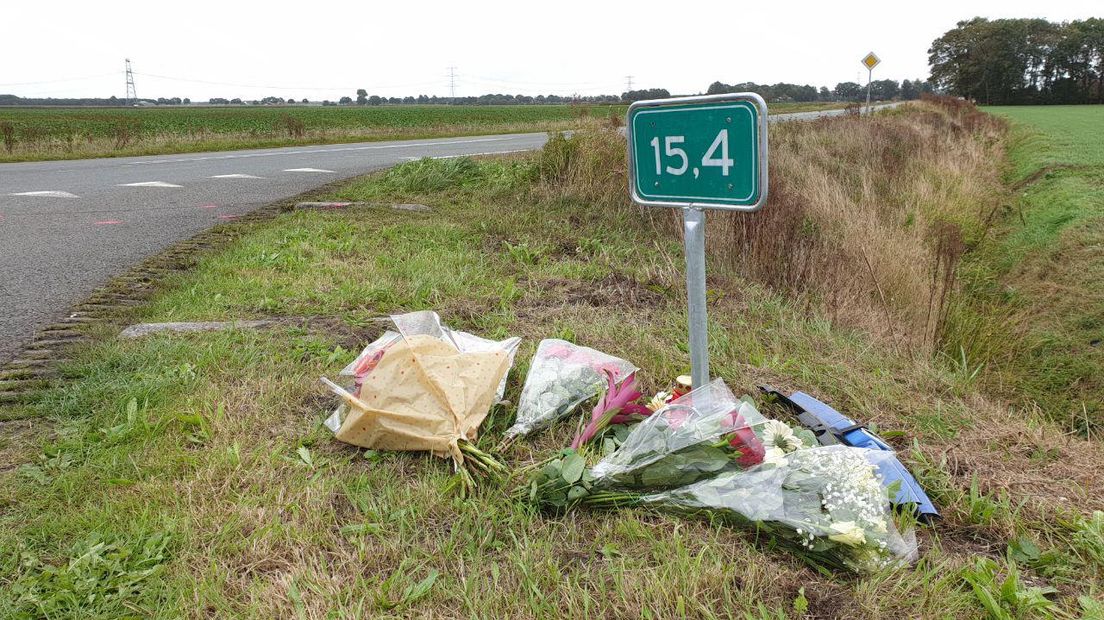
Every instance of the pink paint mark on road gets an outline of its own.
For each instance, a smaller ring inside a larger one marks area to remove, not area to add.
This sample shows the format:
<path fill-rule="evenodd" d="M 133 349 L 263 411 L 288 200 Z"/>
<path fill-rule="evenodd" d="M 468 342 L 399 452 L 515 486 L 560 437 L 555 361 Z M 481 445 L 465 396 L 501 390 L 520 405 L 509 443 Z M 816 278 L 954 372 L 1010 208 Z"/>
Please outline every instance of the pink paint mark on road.
<path fill-rule="evenodd" d="M 199 206 L 199 208 L 204 209 L 217 209 L 218 207 L 217 205 L 209 204 L 207 205 L 203 205 Z"/>
<path fill-rule="evenodd" d="M 96 225 L 116 225 L 124 223 L 119 220 L 101 220 L 94 223 Z"/>

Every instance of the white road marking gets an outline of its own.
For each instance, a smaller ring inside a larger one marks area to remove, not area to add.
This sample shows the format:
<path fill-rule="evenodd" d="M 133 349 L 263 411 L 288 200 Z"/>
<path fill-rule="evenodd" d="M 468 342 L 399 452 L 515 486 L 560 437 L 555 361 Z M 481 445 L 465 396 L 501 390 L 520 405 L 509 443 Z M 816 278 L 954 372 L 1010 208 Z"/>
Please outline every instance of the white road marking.
<path fill-rule="evenodd" d="M 79 198 L 79 197 L 71 193 L 63 191 L 55 191 L 51 190 L 49 191 L 34 191 L 11 193 L 8 195 L 13 196 L 24 196 L 45 197 L 68 198 Z"/>
<path fill-rule="evenodd" d="M 120 187 L 147 187 L 170 188 L 178 188 L 182 187 L 181 185 L 173 184 L 161 181 L 150 181 L 146 182 L 141 182 L 122 184 L 116 185 Z"/>
<path fill-rule="evenodd" d="M 218 179 L 262 179 L 265 177 L 256 176 L 247 174 L 235 173 L 233 174 L 229 174 L 215 175 L 207 178 Z"/>
<path fill-rule="evenodd" d="M 236 154 L 193 157 L 130 162 L 123 165 L 142 165 L 215 160 L 235 159 L 289 155 L 325 153 L 404 148 L 414 148 L 499 141 L 515 139 L 516 136 L 481 138 L 432 142 L 401 143 L 395 144 L 381 144 L 345 147 L 311 149 L 288 151 L 276 151 L 241 153 Z"/>
<path fill-rule="evenodd" d="M 325 173 L 335 173 L 331 170 L 320 169 L 314 168 L 293 168 L 283 170 L 283 172 L 302 172 Z"/>
<path fill-rule="evenodd" d="M 416 161 L 427 158 L 432 159 L 448 159 L 466 157 L 494 155 L 507 154 L 525 152 L 529 152 L 529 149 L 512 149 L 514 150 L 480 152 L 451 155 L 432 156 L 422 157 L 407 157 L 407 161 Z"/>

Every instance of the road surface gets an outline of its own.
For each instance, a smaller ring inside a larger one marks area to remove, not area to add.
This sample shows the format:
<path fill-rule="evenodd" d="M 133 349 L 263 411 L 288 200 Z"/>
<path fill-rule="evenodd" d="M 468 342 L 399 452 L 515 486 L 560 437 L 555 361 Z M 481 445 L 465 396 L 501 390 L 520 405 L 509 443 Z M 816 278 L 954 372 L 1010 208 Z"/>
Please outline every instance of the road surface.
<path fill-rule="evenodd" d="M 217 223 L 239 216 L 266 204 L 285 199 L 333 181 L 356 176 L 418 158 L 505 153 L 541 148 L 547 137 L 543 133 L 501 135 L 250 150 L 195 154 L 0 164 L 0 364 L 12 358 L 39 328 L 64 316 L 66 310 L 114 276 L 146 258 Z M 843 113 L 837 110 L 772 116 L 771 120 L 802 120 Z"/>

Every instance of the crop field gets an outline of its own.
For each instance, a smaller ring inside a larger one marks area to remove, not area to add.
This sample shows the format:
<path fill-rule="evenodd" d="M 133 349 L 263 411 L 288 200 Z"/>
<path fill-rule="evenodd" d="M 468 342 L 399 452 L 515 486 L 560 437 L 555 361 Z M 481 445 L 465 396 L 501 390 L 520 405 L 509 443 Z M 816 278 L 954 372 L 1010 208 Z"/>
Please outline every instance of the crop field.
<path fill-rule="evenodd" d="M 626 105 L 520 105 L 498 106 L 389 105 L 385 106 L 279 106 L 160 107 L 142 108 L 0 108 L 0 162 L 151 154 L 360 141 L 571 129 L 584 118 L 623 118 Z M 772 111 L 780 113 L 839 107 L 835 104 L 771 104 Z"/>
<path fill-rule="evenodd" d="M 0 108 L 0 139 L 4 140 L 0 161 L 94 157 L 195 151 L 400 138 L 421 138 L 479 133 L 500 133 L 565 129 L 582 117 L 623 113 L 615 106 L 534 105 L 530 106 L 421 106 L 279 107 L 246 106 L 228 107 L 90 108 Z"/>

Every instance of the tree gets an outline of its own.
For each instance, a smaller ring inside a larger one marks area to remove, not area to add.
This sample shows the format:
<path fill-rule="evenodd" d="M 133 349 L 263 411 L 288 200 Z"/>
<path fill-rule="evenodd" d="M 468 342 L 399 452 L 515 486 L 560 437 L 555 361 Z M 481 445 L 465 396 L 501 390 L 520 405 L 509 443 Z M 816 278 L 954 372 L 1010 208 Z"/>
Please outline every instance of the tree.
<path fill-rule="evenodd" d="M 898 83 L 894 80 L 885 79 L 887 80 L 878 80 L 870 82 L 870 91 L 872 100 L 878 100 L 880 101 L 891 100 L 897 97 L 900 91 Z"/>
<path fill-rule="evenodd" d="M 342 105 L 347 105 L 352 103 L 353 102 L 352 98 L 351 98 L 347 96 L 344 96 L 340 98 L 338 103 Z"/>
<path fill-rule="evenodd" d="M 831 101 L 833 98 L 833 96 L 826 86 L 821 86 L 818 92 L 818 101 Z"/>
<path fill-rule="evenodd" d="M 660 88 L 654 88 L 652 89 L 643 89 L 628 91 L 621 94 L 621 100 L 627 102 L 631 102 L 650 99 L 670 98 L 670 94 L 668 90 Z M 546 100 L 556 96 L 550 95 Z M 555 98 L 562 101 L 560 96 Z"/>
<path fill-rule="evenodd" d="M 239 98 L 235 98 L 230 101 L 231 104 L 241 105 L 244 102 Z"/>
<path fill-rule="evenodd" d="M 852 82 L 842 82 L 837 84 L 833 92 L 839 101 L 858 101 L 865 92 L 863 88 L 858 83 Z"/>
<path fill-rule="evenodd" d="M 364 105 L 368 103 L 368 98 L 366 89 L 358 89 L 356 93 L 357 97 L 356 102 L 359 105 Z"/>
<path fill-rule="evenodd" d="M 384 100 L 379 96 L 373 95 L 367 98 L 367 103 L 373 106 L 377 106 L 382 104 Z M 359 102 L 359 96 L 358 98 L 358 104 Z"/>
<path fill-rule="evenodd" d="M 1074 103 L 1101 102 L 1101 81 L 1104 77 L 1102 54 L 1104 47 L 1104 22 L 1098 18 L 1055 24 L 1042 19 L 1007 19 L 989 20 L 981 17 L 956 23 L 955 27 L 934 40 L 929 51 L 930 81 L 937 90 L 990 104 L 1055 103 Z"/>

